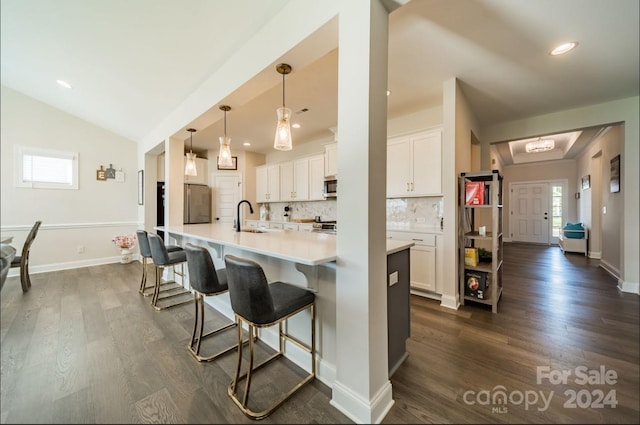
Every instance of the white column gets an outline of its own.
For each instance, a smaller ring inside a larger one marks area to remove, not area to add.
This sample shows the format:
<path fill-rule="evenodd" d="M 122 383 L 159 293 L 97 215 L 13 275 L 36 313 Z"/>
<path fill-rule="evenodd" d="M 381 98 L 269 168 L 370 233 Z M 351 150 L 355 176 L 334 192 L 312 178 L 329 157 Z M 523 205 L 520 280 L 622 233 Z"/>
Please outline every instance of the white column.
<path fill-rule="evenodd" d="M 340 229 L 337 236 L 336 307 L 336 380 L 333 386 L 332 404 L 358 423 L 379 423 L 393 404 L 391 386 L 388 376 L 387 328 L 386 247 L 386 135 L 388 36 L 388 12 L 380 0 L 351 0 L 341 4 L 339 19 L 338 163 L 339 187 L 337 213 Z"/>
<path fill-rule="evenodd" d="M 168 138 L 165 143 L 165 225 L 181 225 L 184 221 L 184 212 L 183 208 L 184 198 L 184 141 L 177 138 Z M 162 203 L 162 200 L 157 201 Z"/>

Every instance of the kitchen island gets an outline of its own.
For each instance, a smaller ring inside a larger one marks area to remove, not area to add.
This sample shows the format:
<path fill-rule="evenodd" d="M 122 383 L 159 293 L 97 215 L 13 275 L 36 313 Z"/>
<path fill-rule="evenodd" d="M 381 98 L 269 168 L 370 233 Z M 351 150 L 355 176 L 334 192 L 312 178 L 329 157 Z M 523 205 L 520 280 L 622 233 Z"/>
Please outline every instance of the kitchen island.
<path fill-rule="evenodd" d="M 252 227 L 237 233 L 229 223 L 214 223 L 155 227 L 159 231 L 163 231 L 171 240 L 165 241 L 183 246 L 187 243 L 209 247 L 216 268 L 224 268 L 224 255 L 231 254 L 254 260 L 262 266 L 269 281 L 284 281 L 304 288 L 314 292 L 316 297 L 316 340 L 317 378 L 331 387 L 336 378 L 336 263 L 337 257 L 336 236 L 332 234 L 273 229 L 267 229 L 256 232 Z M 388 273 L 397 272 L 398 283 L 391 286 L 395 294 L 389 300 L 400 300 L 403 319 L 400 326 L 405 327 L 408 338 L 408 310 L 409 288 L 408 279 L 409 249 L 414 243 L 405 241 L 387 240 L 387 256 L 406 256 L 406 262 L 393 261 L 394 269 Z M 303 312 L 289 319 L 289 332 L 306 343 L 310 342 L 311 333 L 308 324 L 310 319 L 307 312 Z M 308 369 L 310 355 L 293 344 L 288 344 L 285 349 L 287 357 L 304 369 Z M 205 298 L 206 302 L 229 318 L 234 316 L 227 293 L 219 296 Z M 263 329 L 258 337 L 274 348 L 278 346 L 277 332 L 270 329 Z M 405 339 L 394 343 L 393 353 L 400 353 L 402 361 L 406 356 L 404 346 Z M 398 366 L 398 354 L 393 354 L 393 370 Z M 396 306 L 388 305 L 390 315 L 397 311 Z"/>

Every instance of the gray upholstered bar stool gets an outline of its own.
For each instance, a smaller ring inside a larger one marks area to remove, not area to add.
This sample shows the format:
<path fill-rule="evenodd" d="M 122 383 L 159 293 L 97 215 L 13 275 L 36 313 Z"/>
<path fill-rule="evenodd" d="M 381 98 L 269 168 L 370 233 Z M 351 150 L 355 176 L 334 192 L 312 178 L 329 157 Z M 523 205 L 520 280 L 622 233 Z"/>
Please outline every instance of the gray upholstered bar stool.
<path fill-rule="evenodd" d="M 191 302 L 191 298 L 169 304 L 159 305 L 158 301 L 170 298 L 178 297 L 185 294 L 190 294 L 191 291 L 186 288 L 180 286 L 172 289 L 177 292 L 168 293 L 160 297 L 160 289 L 163 271 L 167 267 L 173 267 L 175 273 L 175 267 L 179 265 L 183 267 L 186 262 L 186 254 L 184 250 L 169 252 L 165 246 L 163 240 L 156 234 L 148 233 L 148 239 L 153 261 L 157 267 L 156 272 L 156 281 L 153 295 L 151 303 L 155 310 L 162 310 Z M 184 274 L 182 271 L 182 283 L 184 286 Z"/>
<path fill-rule="evenodd" d="M 296 392 L 315 377 L 315 295 L 307 290 L 282 282 L 268 283 L 262 267 L 254 261 L 227 254 L 225 258 L 231 305 L 238 323 L 238 339 L 239 345 L 242 337 L 242 325 L 244 321 L 248 324 L 249 354 L 249 366 L 246 374 L 240 375 L 242 360 L 242 350 L 238 349 L 238 359 L 235 377 L 228 387 L 228 394 L 245 415 L 253 419 L 262 419 L 268 416 Z M 311 354 L 311 372 L 290 390 L 263 410 L 256 412 L 248 406 L 252 373 L 270 362 L 283 356 L 284 340 L 290 341 Z M 279 332 L 279 351 L 254 367 L 254 334 L 258 328 L 270 327 L 278 324 Z M 307 344 L 283 331 L 282 323 L 294 315 L 310 308 L 311 322 L 311 345 Z M 238 382 L 246 377 L 245 392 L 240 396 L 237 391 Z"/>
<path fill-rule="evenodd" d="M 203 339 L 238 325 L 235 321 L 220 327 L 203 335 L 204 323 L 204 297 L 219 295 L 227 292 L 228 288 L 226 271 L 224 268 L 216 270 L 209 251 L 204 247 L 187 243 L 184 249 L 186 254 L 188 269 L 189 282 L 194 294 L 195 315 L 193 332 L 189 347 L 190 352 L 198 361 L 203 362 L 211 361 L 237 348 L 238 344 L 233 345 L 215 354 L 207 356 L 203 356 L 200 352 L 201 343 Z"/>
<path fill-rule="evenodd" d="M 148 259 L 152 258 L 151 250 L 149 244 L 147 231 L 143 230 L 137 230 L 136 232 L 140 254 L 142 258 L 142 276 L 139 291 L 140 294 L 146 297 L 153 295 L 153 291 L 146 291 L 155 288 L 155 284 L 147 286 L 147 271 Z M 168 245 L 166 248 L 168 252 L 172 252 L 182 250 L 182 247 L 175 245 Z M 172 281 L 162 282 L 162 285 L 168 285 L 176 282 Z M 158 272 L 157 266 L 155 267 L 156 275 Z"/>

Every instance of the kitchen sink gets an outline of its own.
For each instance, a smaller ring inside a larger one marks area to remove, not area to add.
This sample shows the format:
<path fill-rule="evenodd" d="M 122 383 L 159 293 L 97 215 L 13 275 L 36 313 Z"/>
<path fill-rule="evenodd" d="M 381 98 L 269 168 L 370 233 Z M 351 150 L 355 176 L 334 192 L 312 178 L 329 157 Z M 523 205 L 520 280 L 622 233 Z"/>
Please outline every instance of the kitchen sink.
<path fill-rule="evenodd" d="M 242 227 L 241 232 L 256 233 L 266 233 L 281 232 L 284 230 L 282 229 L 278 229 L 258 228 L 243 228 Z"/>
<path fill-rule="evenodd" d="M 255 228 L 249 228 L 247 229 L 241 229 L 241 232 L 256 233 L 268 233 L 268 230 Z"/>

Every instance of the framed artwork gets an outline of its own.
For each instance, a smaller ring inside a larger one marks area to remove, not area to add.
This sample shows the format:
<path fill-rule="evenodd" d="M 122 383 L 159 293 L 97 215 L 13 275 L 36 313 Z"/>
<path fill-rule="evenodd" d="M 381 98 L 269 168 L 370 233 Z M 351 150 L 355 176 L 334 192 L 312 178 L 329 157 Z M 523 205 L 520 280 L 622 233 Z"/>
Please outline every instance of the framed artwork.
<path fill-rule="evenodd" d="M 101 181 L 106 181 L 107 177 L 106 175 L 106 171 L 102 165 L 101 165 L 99 170 L 96 171 L 96 180 Z"/>
<path fill-rule="evenodd" d="M 106 169 L 106 178 L 109 179 L 115 179 L 116 175 L 116 171 L 113 167 L 111 163 L 109 167 L 109 168 Z"/>
<path fill-rule="evenodd" d="M 589 189 L 590 187 L 590 175 L 587 175 L 582 177 L 582 189 Z"/>
<path fill-rule="evenodd" d="M 232 156 L 232 165 L 230 166 L 223 166 L 217 165 L 217 169 L 220 170 L 237 170 L 237 156 Z M 218 156 L 216 159 L 217 161 L 215 162 L 218 162 L 219 158 Z"/>
<path fill-rule="evenodd" d="M 138 173 L 138 205 L 143 205 L 144 203 L 144 170 L 139 170 Z"/>
<path fill-rule="evenodd" d="M 610 183 L 610 192 L 615 193 L 620 192 L 620 154 L 611 159 L 610 164 L 610 176 L 611 174 Z"/>

